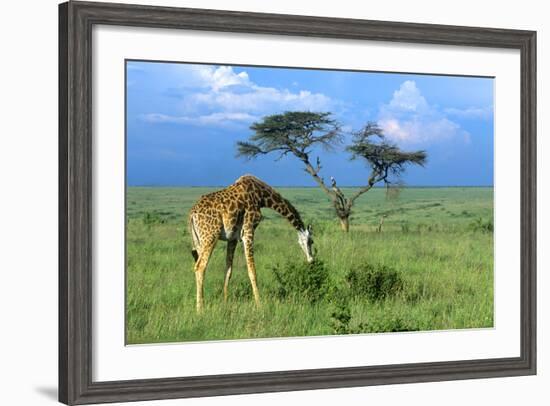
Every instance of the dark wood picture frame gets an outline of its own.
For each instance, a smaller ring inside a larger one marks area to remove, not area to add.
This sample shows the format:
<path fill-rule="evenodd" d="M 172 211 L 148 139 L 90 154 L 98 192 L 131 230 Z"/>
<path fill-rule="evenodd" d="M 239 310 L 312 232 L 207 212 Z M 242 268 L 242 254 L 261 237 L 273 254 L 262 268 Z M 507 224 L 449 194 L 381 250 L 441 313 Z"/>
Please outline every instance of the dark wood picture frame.
<path fill-rule="evenodd" d="M 314 17 L 99 3 L 70 2 L 59 5 L 59 401 L 68 404 L 80 404 L 224 395 L 434 381 L 526 375 L 536 374 L 536 32 L 526 31 Z M 516 49 L 520 50 L 521 66 L 521 301 L 521 347 L 520 357 L 375 366 L 302 370 L 121 381 L 93 382 L 92 377 L 92 214 L 92 28 L 94 24 L 318 37 Z"/>

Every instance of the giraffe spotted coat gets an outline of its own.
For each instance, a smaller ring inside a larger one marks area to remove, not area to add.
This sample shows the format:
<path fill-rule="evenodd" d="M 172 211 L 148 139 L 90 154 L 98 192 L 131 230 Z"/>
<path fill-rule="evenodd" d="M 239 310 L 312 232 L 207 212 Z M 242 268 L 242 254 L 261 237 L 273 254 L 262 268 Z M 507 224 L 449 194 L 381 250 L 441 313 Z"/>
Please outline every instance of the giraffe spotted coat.
<path fill-rule="evenodd" d="M 288 220 L 298 233 L 298 241 L 309 262 L 313 260 L 311 247 L 312 241 L 310 227 L 305 227 L 298 212 L 290 202 L 282 197 L 278 192 L 261 180 L 251 175 L 244 175 L 227 188 L 202 196 L 190 210 L 188 219 L 189 229 L 193 242 L 193 248 L 192 253 L 195 259 L 194 269 L 196 278 L 197 310 L 201 311 L 204 304 L 204 297 L 203 288 L 205 271 L 211 254 L 218 240 L 227 241 L 226 270 L 224 285 L 224 299 L 227 299 L 229 281 L 231 277 L 233 257 L 239 239 L 243 244 L 249 277 L 256 305 L 261 304 L 257 285 L 253 246 L 255 229 L 262 219 L 261 208 L 268 208 L 273 209 Z"/>

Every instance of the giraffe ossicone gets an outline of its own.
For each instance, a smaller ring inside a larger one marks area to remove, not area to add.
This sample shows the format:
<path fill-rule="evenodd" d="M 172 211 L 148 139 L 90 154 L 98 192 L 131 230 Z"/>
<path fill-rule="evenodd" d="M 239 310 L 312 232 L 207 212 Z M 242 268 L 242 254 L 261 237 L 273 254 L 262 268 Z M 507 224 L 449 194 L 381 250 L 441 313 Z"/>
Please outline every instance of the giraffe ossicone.
<path fill-rule="evenodd" d="M 196 305 L 199 312 L 204 308 L 204 276 L 210 256 L 218 240 L 227 241 L 226 266 L 224 285 L 224 299 L 227 299 L 229 281 L 231 277 L 233 258 L 236 246 L 239 240 L 243 243 L 248 273 L 256 305 L 260 305 L 260 299 L 256 277 L 256 269 L 254 259 L 254 231 L 262 219 L 261 208 L 268 208 L 273 209 L 288 220 L 298 233 L 298 242 L 305 255 L 308 262 L 313 262 L 312 246 L 313 242 L 311 226 L 305 227 L 297 210 L 289 201 L 285 199 L 274 189 L 253 175 L 243 175 L 231 185 L 224 189 L 202 196 L 190 210 L 188 219 L 189 231 L 192 237 L 193 246 L 192 253 L 195 260 L 194 268 L 196 280 Z"/>

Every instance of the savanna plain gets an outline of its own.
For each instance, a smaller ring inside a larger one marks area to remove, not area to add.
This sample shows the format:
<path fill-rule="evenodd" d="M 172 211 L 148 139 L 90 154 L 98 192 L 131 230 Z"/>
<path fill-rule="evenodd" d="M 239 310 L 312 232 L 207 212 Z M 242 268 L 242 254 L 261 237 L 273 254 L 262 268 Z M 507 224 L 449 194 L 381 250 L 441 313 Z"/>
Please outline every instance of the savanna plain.
<path fill-rule="evenodd" d="M 195 281 L 191 251 L 191 238 L 187 226 L 187 213 L 198 198 L 220 188 L 184 187 L 127 187 L 126 257 L 126 342 L 132 344 L 254 338 L 307 336 L 493 327 L 493 187 L 406 188 L 398 189 L 375 188 L 357 200 L 351 219 L 349 233 L 343 232 L 326 196 L 317 188 L 275 188 L 298 209 L 305 223 L 313 226 L 315 262 L 308 265 L 297 241 L 296 231 L 275 212 L 265 209 L 255 237 L 255 260 L 262 305 L 258 309 L 254 304 L 241 243 L 237 247 L 227 303 L 223 298 L 226 242 L 219 241 L 207 268 L 205 279 L 205 310 L 199 315 L 195 309 Z"/>

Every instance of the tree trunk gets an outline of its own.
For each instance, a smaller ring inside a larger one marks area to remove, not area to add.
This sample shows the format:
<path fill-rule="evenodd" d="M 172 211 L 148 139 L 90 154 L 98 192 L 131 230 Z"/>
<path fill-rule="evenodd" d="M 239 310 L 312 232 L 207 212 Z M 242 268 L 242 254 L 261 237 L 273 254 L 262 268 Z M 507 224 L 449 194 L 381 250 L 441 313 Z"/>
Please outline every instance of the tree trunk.
<path fill-rule="evenodd" d="M 340 217 L 340 219 L 341 229 L 345 232 L 349 232 L 349 216 L 345 216 L 347 217 Z"/>

